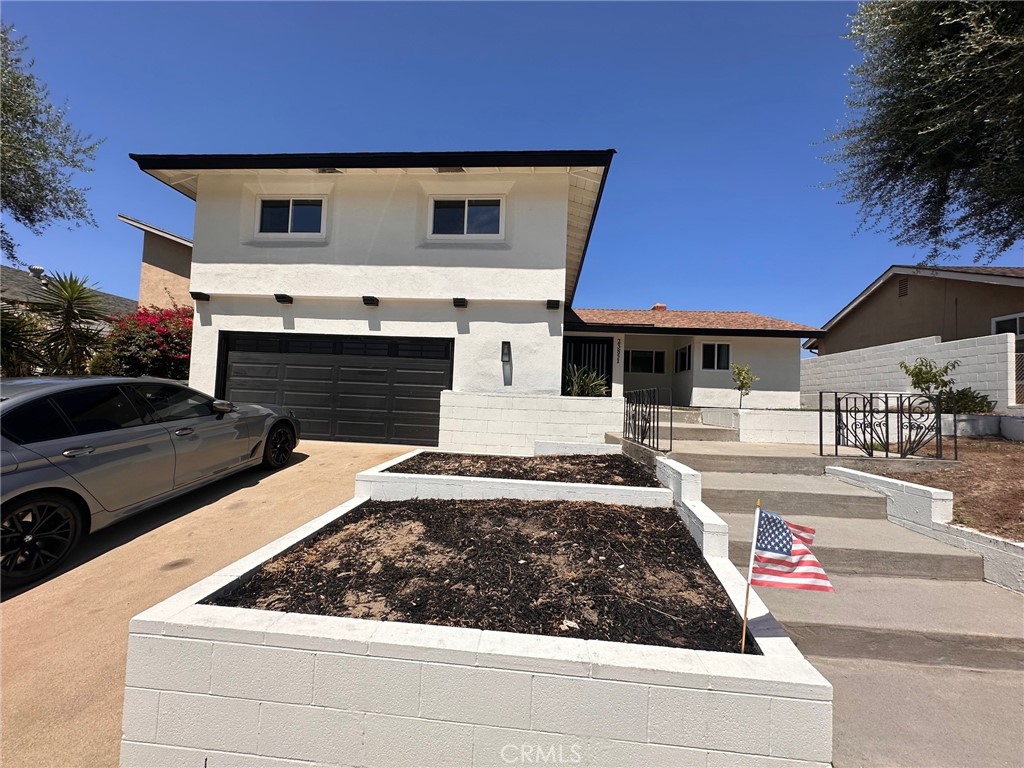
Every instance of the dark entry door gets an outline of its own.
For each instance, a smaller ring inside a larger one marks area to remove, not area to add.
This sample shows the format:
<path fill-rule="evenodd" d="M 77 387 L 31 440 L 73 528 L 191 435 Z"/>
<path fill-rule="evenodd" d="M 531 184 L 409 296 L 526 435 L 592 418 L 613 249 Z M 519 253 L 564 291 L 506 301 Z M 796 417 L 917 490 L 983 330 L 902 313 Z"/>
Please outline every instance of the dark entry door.
<path fill-rule="evenodd" d="M 364 337 L 286 334 L 225 333 L 219 392 L 228 400 L 276 405 L 292 409 L 302 422 L 303 437 L 314 439 L 429 445 L 438 445 L 440 392 L 452 386 L 452 339 L 424 338 Z"/>
<path fill-rule="evenodd" d="M 563 359 L 562 394 L 566 395 L 568 390 L 566 373 L 570 365 L 581 366 L 597 372 L 604 377 L 607 387 L 607 395 L 611 396 L 612 384 L 612 337 L 579 337 L 565 336 L 563 346 Z"/>

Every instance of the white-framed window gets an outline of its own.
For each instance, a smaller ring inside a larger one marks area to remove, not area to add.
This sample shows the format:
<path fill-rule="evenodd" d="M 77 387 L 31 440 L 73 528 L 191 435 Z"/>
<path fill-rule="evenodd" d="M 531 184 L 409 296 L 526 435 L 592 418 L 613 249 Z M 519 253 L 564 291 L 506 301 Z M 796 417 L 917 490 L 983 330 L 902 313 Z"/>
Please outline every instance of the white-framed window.
<path fill-rule="evenodd" d="M 291 196 L 268 195 L 257 197 L 256 231 L 257 237 L 323 238 L 325 233 L 325 218 L 326 198 L 322 196 Z"/>
<path fill-rule="evenodd" d="M 626 350 L 624 360 L 624 372 L 629 373 L 646 373 L 663 374 L 665 370 L 665 352 L 653 350 Z"/>
<path fill-rule="evenodd" d="M 728 370 L 730 366 L 730 345 L 727 343 L 702 343 L 702 370 Z"/>
<path fill-rule="evenodd" d="M 991 319 L 992 334 L 1011 333 L 1019 338 L 1024 336 L 1024 312 L 1014 314 L 996 317 Z"/>
<path fill-rule="evenodd" d="M 504 238 L 505 211 L 506 203 L 504 197 L 499 195 L 483 196 L 431 196 L 430 201 L 428 228 L 428 240 L 500 240 Z"/>
<path fill-rule="evenodd" d="M 675 350 L 675 372 L 691 371 L 692 365 L 692 345 L 687 345 Z"/>

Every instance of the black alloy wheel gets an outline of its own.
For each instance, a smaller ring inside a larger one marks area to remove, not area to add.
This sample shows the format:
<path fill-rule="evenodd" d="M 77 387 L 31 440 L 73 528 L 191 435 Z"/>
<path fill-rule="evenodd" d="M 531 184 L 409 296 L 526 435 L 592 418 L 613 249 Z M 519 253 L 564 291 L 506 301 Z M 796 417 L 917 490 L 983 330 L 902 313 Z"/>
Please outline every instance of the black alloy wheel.
<path fill-rule="evenodd" d="M 295 445 L 294 435 L 290 427 L 282 422 L 273 426 L 268 435 L 264 451 L 263 466 L 272 469 L 279 469 L 286 465 L 290 459 Z"/>
<path fill-rule="evenodd" d="M 82 526 L 77 507 L 69 498 L 57 493 L 41 492 L 26 495 L 5 506 L 0 523 L 0 578 L 5 586 L 18 586 L 35 581 L 58 567 L 76 547 L 82 535 Z"/>

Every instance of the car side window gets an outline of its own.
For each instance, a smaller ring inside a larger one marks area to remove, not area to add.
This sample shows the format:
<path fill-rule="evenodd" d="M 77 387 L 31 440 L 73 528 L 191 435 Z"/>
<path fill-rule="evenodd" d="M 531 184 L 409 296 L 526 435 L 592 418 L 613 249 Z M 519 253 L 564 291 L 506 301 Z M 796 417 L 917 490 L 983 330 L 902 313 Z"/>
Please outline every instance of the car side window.
<path fill-rule="evenodd" d="M 63 392 L 53 395 L 52 399 L 72 424 L 77 433 L 81 435 L 103 432 L 142 425 L 145 423 L 141 415 L 125 394 L 117 386 L 101 386 Z"/>
<path fill-rule="evenodd" d="M 7 438 L 22 445 L 70 437 L 73 433 L 67 421 L 48 399 L 44 398 L 21 406 L 3 415 L 1 433 Z"/>
<path fill-rule="evenodd" d="M 154 411 L 159 421 L 172 421 L 214 415 L 213 400 L 206 396 L 186 388 L 167 384 L 140 384 L 133 387 Z"/>

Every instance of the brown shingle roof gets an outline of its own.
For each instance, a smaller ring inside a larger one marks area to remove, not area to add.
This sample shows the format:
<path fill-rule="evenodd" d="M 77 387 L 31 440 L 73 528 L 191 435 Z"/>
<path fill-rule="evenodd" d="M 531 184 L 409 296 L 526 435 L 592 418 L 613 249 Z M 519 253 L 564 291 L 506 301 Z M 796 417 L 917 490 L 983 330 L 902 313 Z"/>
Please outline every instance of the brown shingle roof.
<path fill-rule="evenodd" d="M 821 333 L 820 329 L 788 321 L 744 311 L 643 310 L 597 309 L 571 309 L 566 312 L 565 322 L 568 330 L 580 330 L 569 326 L 612 326 L 635 327 L 637 332 L 642 332 L 646 329 L 689 331 L 722 332 L 736 331 L 748 333 L 762 332 L 766 335 L 776 334 L 817 336 Z"/>
<path fill-rule="evenodd" d="M 1024 278 L 1024 267 L 993 267 L 971 266 L 932 266 L 910 265 L 893 265 L 896 267 L 904 269 L 918 269 L 988 275 L 1000 277 L 1020 278 Z"/>

